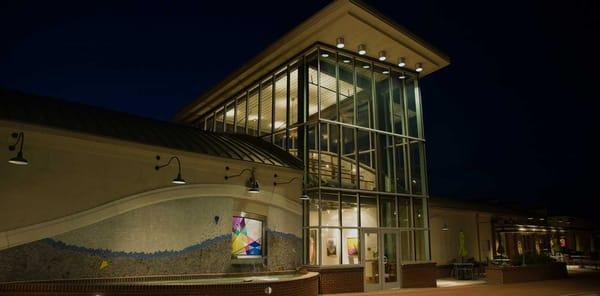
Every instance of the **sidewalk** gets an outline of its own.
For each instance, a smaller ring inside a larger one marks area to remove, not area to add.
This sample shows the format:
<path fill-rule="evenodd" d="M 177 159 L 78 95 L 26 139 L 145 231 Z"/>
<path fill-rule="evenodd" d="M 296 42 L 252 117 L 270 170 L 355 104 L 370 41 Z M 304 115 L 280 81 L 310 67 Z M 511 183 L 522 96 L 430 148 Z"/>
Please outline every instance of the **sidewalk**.
<path fill-rule="evenodd" d="M 375 295 L 379 296 L 390 295 L 415 296 L 436 295 L 448 296 L 455 295 L 467 296 L 472 295 L 494 296 L 499 295 L 515 295 L 532 296 L 537 295 L 576 296 L 600 296 L 600 271 L 578 271 L 569 273 L 568 279 L 499 285 L 492 285 L 484 284 L 438 288 L 411 289 L 393 290 L 364 293 L 342 294 L 335 295 Z"/>

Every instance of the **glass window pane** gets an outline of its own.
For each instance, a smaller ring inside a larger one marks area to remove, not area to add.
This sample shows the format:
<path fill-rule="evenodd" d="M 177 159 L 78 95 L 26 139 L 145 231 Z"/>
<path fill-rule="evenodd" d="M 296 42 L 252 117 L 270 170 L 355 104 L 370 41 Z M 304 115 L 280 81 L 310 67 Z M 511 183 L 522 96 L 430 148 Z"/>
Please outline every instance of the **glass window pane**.
<path fill-rule="evenodd" d="M 309 226 L 319 226 L 319 207 L 320 209 L 318 195 L 313 192 L 309 192 L 308 194 L 310 198 L 308 202 L 309 206 L 309 213 L 308 211 L 309 219 Z"/>
<path fill-rule="evenodd" d="M 235 113 L 234 108 L 235 104 L 236 103 L 232 102 L 227 105 L 225 113 L 225 131 L 231 134 L 234 130 L 234 117 Z"/>
<path fill-rule="evenodd" d="M 272 93 L 273 89 L 272 80 L 267 81 L 262 83 L 261 87 L 260 96 L 260 125 L 261 135 L 268 134 L 272 133 Z"/>
<path fill-rule="evenodd" d="M 407 228 L 410 227 L 411 217 L 411 215 L 410 198 L 406 197 L 399 197 L 398 200 L 398 207 L 399 223 L 399 227 L 403 227 Z"/>
<path fill-rule="evenodd" d="M 339 215 L 339 202 L 337 193 L 321 193 L 321 226 L 340 226 Z"/>
<path fill-rule="evenodd" d="M 357 172 L 355 146 L 356 142 L 355 139 L 354 128 L 342 127 L 342 131 L 341 140 L 342 138 L 341 149 L 341 187 L 346 188 L 357 188 Z"/>
<path fill-rule="evenodd" d="M 344 123 L 354 124 L 354 63 L 353 58 L 347 56 L 339 55 L 338 63 L 339 73 L 339 105 L 340 121 Z"/>
<path fill-rule="evenodd" d="M 294 128 L 289 130 L 289 133 L 287 141 L 288 152 L 292 155 L 296 157 L 300 157 L 298 155 L 298 128 Z"/>
<path fill-rule="evenodd" d="M 380 223 L 380 227 L 396 227 L 396 215 L 395 202 L 394 198 L 386 197 L 381 196 L 379 201 L 380 211 L 380 216 L 381 220 Z"/>
<path fill-rule="evenodd" d="M 386 283 L 392 283 L 398 281 L 398 274 L 397 265 L 398 261 L 397 254 L 397 243 L 398 241 L 396 233 L 383 233 L 383 244 L 382 248 L 384 253 L 384 271 L 386 275 L 384 279 Z"/>
<path fill-rule="evenodd" d="M 424 230 L 418 230 L 420 231 L 415 231 L 415 250 L 416 256 L 415 260 L 418 261 L 429 261 L 429 256 L 428 231 Z"/>
<path fill-rule="evenodd" d="M 357 196 L 350 194 L 341 194 L 342 220 L 342 226 L 347 226 L 345 227 L 351 226 L 358 227 L 358 209 Z"/>
<path fill-rule="evenodd" d="M 413 198 L 414 221 L 414 227 L 417 228 L 422 228 L 427 227 L 426 223 L 427 215 L 427 206 L 426 199 L 424 198 Z"/>
<path fill-rule="evenodd" d="M 370 62 L 362 61 L 356 61 L 356 105 L 357 111 L 356 124 L 360 126 L 371 128 L 372 126 L 373 103 L 372 96 L 372 67 Z"/>
<path fill-rule="evenodd" d="M 214 115 L 213 117 L 212 115 L 208 117 L 206 121 L 206 130 L 209 131 L 214 131 Z"/>
<path fill-rule="evenodd" d="M 322 235 L 321 238 L 322 253 L 321 261 L 322 265 L 336 265 L 340 264 L 341 242 L 340 229 L 332 229 L 324 228 L 320 230 Z"/>
<path fill-rule="evenodd" d="M 298 122 L 298 113 L 299 112 L 298 107 L 299 89 L 298 82 L 299 84 L 298 77 L 298 70 L 299 69 L 295 68 L 290 71 L 290 109 L 289 124 L 292 125 Z"/>
<path fill-rule="evenodd" d="M 392 125 L 391 121 L 392 115 L 391 111 L 390 84 L 390 69 L 386 67 L 376 66 L 374 68 L 375 96 L 375 100 L 377 108 L 377 126 L 378 130 L 388 131 L 392 132 Z"/>
<path fill-rule="evenodd" d="M 402 230 L 400 240 L 401 238 L 401 258 L 403 262 L 409 262 L 414 261 L 414 254 L 412 238 L 412 232 L 408 231 L 403 231 Z"/>
<path fill-rule="evenodd" d="M 378 134 L 379 142 L 379 154 L 378 152 L 379 160 L 379 169 L 377 172 L 380 186 L 378 188 L 383 191 L 388 192 L 394 192 L 395 187 L 394 168 L 394 148 L 393 137 L 388 135 Z"/>
<path fill-rule="evenodd" d="M 307 229 L 306 237 L 307 251 L 308 255 L 307 256 L 307 264 L 312 265 L 316 265 L 318 264 L 317 259 L 319 255 L 318 244 L 318 229 Z"/>
<path fill-rule="evenodd" d="M 322 118 L 333 120 L 337 120 L 337 93 L 336 70 L 336 57 L 335 53 L 326 50 L 320 49 L 319 64 L 320 62 L 319 85 L 319 97 L 321 117 Z"/>
<path fill-rule="evenodd" d="M 287 114 L 287 74 L 285 71 L 276 78 L 275 87 L 275 93 L 274 108 L 275 112 L 274 125 L 275 132 L 276 131 L 286 128 Z"/>
<path fill-rule="evenodd" d="M 258 88 L 254 88 L 254 89 L 250 91 L 247 106 L 248 113 L 247 122 L 247 134 L 251 135 L 256 136 L 258 131 Z"/>
<path fill-rule="evenodd" d="M 236 132 L 239 133 L 245 133 L 246 117 L 246 96 L 245 94 L 237 98 L 236 115 Z"/>
<path fill-rule="evenodd" d="M 320 123 L 320 129 L 321 137 L 320 141 L 321 153 L 320 165 L 321 175 L 321 183 L 323 186 L 334 187 L 339 187 L 338 168 L 338 130 L 338 126 L 325 123 Z"/>
<path fill-rule="evenodd" d="M 285 131 L 277 133 L 274 135 L 273 144 L 283 149 L 286 149 L 286 135 Z"/>
<path fill-rule="evenodd" d="M 375 159 L 375 147 L 374 138 L 375 134 L 373 133 L 358 129 L 357 133 L 358 145 L 358 151 L 360 183 L 359 185 L 361 189 L 370 190 L 376 190 L 377 188 L 376 184 Z"/>
<path fill-rule="evenodd" d="M 406 141 L 403 138 L 397 137 L 395 139 L 395 169 L 396 187 L 396 191 L 400 193 L 408 193 L 407 181 L 406 162 L 407 156 L 407 152 L 408 154 Z"/>
<path fill-rule="evenodd" d="M 416 84 L 415 80 L 411 78 L 407 78 L 405 81 L 406 89 L 406 94 L 408 117 L 408 132 L 409 136 L 416 137 L 420 137 L 419 127 L 420 115 L 420 111 L 418 108 L 419 103 L 417 101 L 416 90 L 415 88 Z"/>
<path fill-rule="evenodd" d="M 309 120 L 315 118 L 317 113 L 318 103 L 318 73 L 317 58 L 317 54 L 318 53 L 314 52 L 306 58 L 306 63 L 308 74 L 308 115 L 307 119 Z"/>
<path fill-rule="evenodd" d="M 358 229 L 342 229 L 342 264 L 360 264 L 359 254 L 360 252 L 359 245 L 360 247 L 359 240 Z"/>
<path fill-rule="evenodd" d="M 392 102 L 393 125 L 393 129 L 395 133 L 404 135 L 407 133 L 404 131 L 405 121 L 405 117 L 404 94 L 404 79 L 400 72 L 393 72 L 391 79 L 392 83 Z"/>
<path fill-rule="evenodd" d="M 377 200 L 374 196 L 370 196 L 360 195 L 360 209 L 361 227 L 377 227 L 377 223 L 378 219 L 377 214 Z"/>
<path fill-rule="evenodd" d="M 412 193 L 417 194 L 425 194 L 425 188 L 424 179 L 425 175 L 424 158 L 424 147 L 422 142 L 414 142 L 410 144 L 411 170 L 411 181 Z"/>
<path fill-rule="evenodd" d="M 306 139 L 308 151 L 308 168 L 307 166 L 308 174 L 308 182 L 307 182 L 310 186 L 314 186 L 318 185 L 318 159 L 317 138 L 316 125 L 307 125 L 307 139 Z"/>
<path fill-rule="evenodd" d="M 224 125 L 224 115 L 223 108 L 220 109 L 215 112 L 215 131 L 218 132 L 222 132 L 224 131 L 223 127 L 224 129 L 223 123 Z"/>

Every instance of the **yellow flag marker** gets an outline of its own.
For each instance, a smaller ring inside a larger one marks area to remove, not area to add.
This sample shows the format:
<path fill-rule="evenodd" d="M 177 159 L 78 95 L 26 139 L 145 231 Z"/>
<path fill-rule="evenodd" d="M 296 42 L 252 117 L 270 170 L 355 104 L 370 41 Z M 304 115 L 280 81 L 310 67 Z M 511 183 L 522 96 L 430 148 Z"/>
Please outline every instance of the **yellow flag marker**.
<path fill-rule="evenodd" d="M 103 259 L 100 265 L 100 269 L 102 269 L 107 268 L 109 264 L 108 261 L 104 260 Z"/>

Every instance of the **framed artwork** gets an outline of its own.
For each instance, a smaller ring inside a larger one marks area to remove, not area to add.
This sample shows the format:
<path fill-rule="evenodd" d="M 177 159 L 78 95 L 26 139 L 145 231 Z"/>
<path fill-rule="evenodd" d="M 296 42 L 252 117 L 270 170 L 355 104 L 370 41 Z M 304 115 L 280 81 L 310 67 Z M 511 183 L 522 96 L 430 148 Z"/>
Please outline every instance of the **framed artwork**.
<path fill-rule="evenodd" d="M 337 247 L 333 238 L 328 238 L 326 241 L 326 248 L 327 256 L 336 256 L 337 254 Z"/>
<path fill-rule="evenodd" d="M 357 256 L 358 254 L 358 238 L 356 237 L 347 237 L 346 241 L 347 249 L 348 256 Z"/>
<path fill-rule="evenodd" d="M 246 217 L 237 216 L 233 216 L 232 229 L 232 244 L 231 248 L 232 258 L 250 258 L 261 257 L 263 254 L 262 241 L 263 225 L 263 221 Z"/>

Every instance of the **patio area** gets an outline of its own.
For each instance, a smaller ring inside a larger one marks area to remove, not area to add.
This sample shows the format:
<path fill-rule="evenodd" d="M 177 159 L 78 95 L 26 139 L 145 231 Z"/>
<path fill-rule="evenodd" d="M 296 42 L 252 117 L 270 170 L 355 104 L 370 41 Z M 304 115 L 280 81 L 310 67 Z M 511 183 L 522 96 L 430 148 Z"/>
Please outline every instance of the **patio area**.
<path fill-rule="evenodd" d="M 438 281 L 439 288 L 409 289 L 381 291 L 365 293 L 343 294 L 335 294 L 338 295 L 402 295 L 410 296 L 441 295 L 445 296 L 456 295 L 484 295 L 488 296 L 513 295 L 518 295 L 531 296 L 536 295 L 575 296 L 600 296 L 600 271 L 579 269 L 575 270 L 569 270 L 569 276 L 567 279 L 499 285 L 490 285 L 476 281 L 459 281 L 448 279 L 442 279 Z"/>

